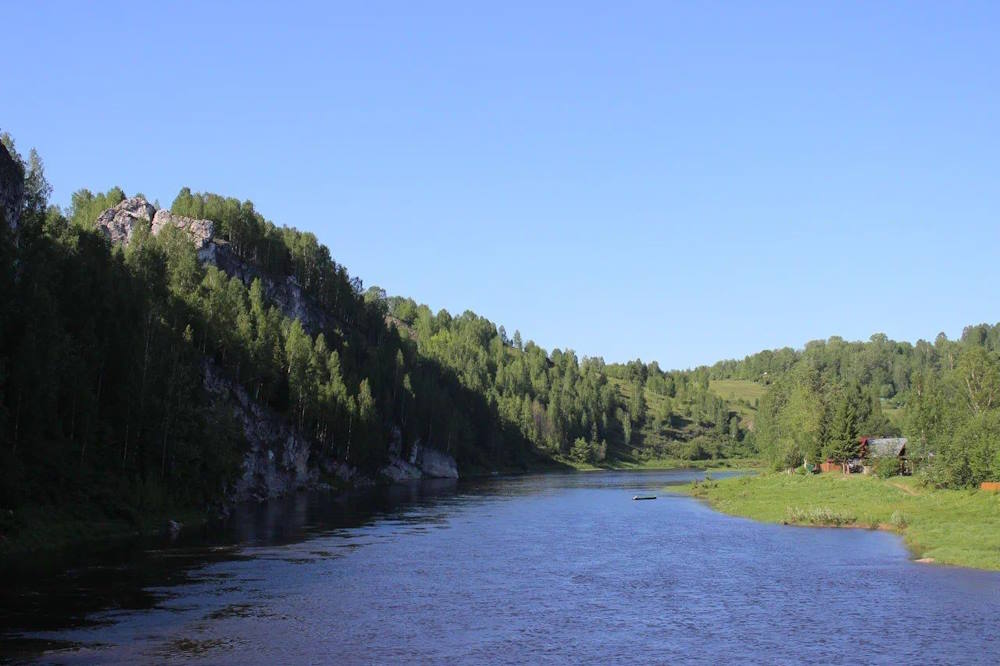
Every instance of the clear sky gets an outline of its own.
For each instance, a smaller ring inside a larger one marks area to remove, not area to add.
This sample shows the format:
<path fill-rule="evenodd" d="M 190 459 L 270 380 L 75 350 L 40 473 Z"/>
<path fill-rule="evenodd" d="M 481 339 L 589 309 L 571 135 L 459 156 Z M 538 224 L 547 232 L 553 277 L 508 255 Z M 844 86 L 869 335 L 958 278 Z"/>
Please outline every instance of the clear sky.
<path fill-rule="evenodd" d="M 0 129 L 11 132 L 23 152 L 34 145 L 45 160 L 57 203 L 66 204 L 75 189 L 105 190 L 115 184 L 168 206 L 181 186 L 251 199 L 268 219 L 315 232 L 338 260 L 364 281 L 456 314 L 469 308 L 541 344 L 617 361 L 638 357 L 669 367 L 686 367 L 832 335 L 861 340 L 879 331 L 897 339 L 956 337 L 965 324 L 1000 320 L 1000 3 L 513 3 L 175 3 L 8 2 L 4 7 L 4 64 L 0 69 Z"/>

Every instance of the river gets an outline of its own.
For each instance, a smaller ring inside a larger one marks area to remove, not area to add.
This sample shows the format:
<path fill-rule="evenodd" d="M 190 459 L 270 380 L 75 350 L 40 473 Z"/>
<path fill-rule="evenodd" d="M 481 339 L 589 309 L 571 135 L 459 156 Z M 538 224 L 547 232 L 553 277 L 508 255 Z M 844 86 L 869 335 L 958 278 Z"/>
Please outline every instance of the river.
<path fill-rule="evenodd" d="M 697 501 L 670 493 L 670 486 L 701 476 L 695 471 L 560 473 L 556 474 L 402 486 L 339 499 L 308 495 L 238 509 L 224 525 L 185 531 L 178 540 L 140 540 L 101 554 L 79 553 L 58 563 L 30 562 L 5 574 L 0 621 L 0 659 L 68 663 L 201 662 L 214 664 L 335 663 L 724 663 L 1000 663 L 1000 573 L 913 563 L 899 537 L 878 531 L 771 526 L 718 514 Z M 656 494 L 657 501 L 631 501 L 635 494 Z"/>

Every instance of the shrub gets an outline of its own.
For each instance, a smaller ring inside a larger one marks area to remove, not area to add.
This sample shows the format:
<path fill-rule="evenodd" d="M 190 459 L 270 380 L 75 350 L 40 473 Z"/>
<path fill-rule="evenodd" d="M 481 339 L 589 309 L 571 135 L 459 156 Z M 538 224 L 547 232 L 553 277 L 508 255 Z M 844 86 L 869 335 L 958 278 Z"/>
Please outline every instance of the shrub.
<path fill-rule="evenodd" d="M 719 482 L 715 480 L 707 473 L 703 480 L 696 480 L 692 482 L 692 487 L 696 494 L 700 491 L 717 488 Z"/>
<path fill-rule="evenodd" d="M 883 479 L 899 475 L 902 470 L 902 465 L 900 460 L 893 456 L 884 456 L 886 457 L 872 458 L 872 464 L 873 472 L 876 477 Z"/>
<path fill-rule="evenodd" d="M 796 507 L 787 508 L 788 522 L 802 524 L 840 526 L 853 524 L 857 522 L 856 516 L 836 511 L 826 507 L 818 507 L 807 509 Z"/>

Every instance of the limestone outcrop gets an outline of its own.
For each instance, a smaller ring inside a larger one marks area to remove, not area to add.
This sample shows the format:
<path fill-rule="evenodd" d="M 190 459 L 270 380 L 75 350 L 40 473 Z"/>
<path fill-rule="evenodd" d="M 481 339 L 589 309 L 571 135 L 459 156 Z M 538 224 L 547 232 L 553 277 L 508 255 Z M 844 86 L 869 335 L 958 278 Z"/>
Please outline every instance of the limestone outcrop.
<path fill-rule="evenodd" d="M 151 231 L 153 235 L 158 235 L 164 228 L 171 226 L 179 229 L 189 235 L 199 253 L 199 257 L 204 261 L 214 261 L 214 223 L 209 220 L 201 220 L 174 214 L 164 208 L 156 212 L 152 220 Z"/>
<path fill-rule="evenodd" d="M 242 261 L 231 250 L 229 245 L 223 241 L 216 240 L 209 261 L 227 274 L 239 278 L 247 287 L 256 279 L 260 279 L 266 298 L 275 304 L 284 315 L 292 319 L 298 319 L 304 328 L 313 335 L 332 326 L 334 322 L 328 313 L 308 297 L 293 276 L 276 277 L 269 275 Z"/>
<path fill-rule="evenodd" d="M 403 482 L 427 478 L 457 479 L 459 475 L 456 461 L 453 456 L 434 448 L 422 444 L 419 439 L 412 444 L 408 458 L 403 458 L 402 453 L 402 439 L 400 431 L 397 427 L 392 433 L 392 437 L 389 446 L 389 464 L 382 468 L 381 475 L 394 482 Z"/>
<path fill-rule="evenodd" d="M 421 445 L 418 440 L 412 447 L 410 458 L 410 463 L 419 467 L 424 477 L 437 478 L 457 479 L 459 475 L 456 461 L 454 457 L 444 452 L 434 448 Z"/>
<path fill-rule="evenodd" d="M 302 489 L 323 487 L 319 480 L 320 468 L 309 462 L 312 442 L 284 419 L 266 406 L 252 399 L 243 387 L 226 377 L 211 361 L 204 364 L 203 385 L 209 393 L 223 400 L 231 409 L 234 416 L 241 425 L 247 444 L 239 477 L 232 488 L 231 497 L 234 501 L 264 500 L 281 496 Z M 365 481 L 355 469 L 340 461 L 328 460 L 323 465 L 323 471 L 355 486 L 365 485 Z"/>
<path fill-rule="evenodd" d="M 96 227 L 113 243 L 128 244 L 131 240 L 135 229 L 142 225 L 148 229 L 157 210 L 142 197 L 132 197 L 122 201 L 112 208 L 106 210 L 96 219 Z"/>
<path fill-rule="evenodd" d="M 421 470 L 407 461 L 396 457 L 391 457 L 389 463 L 381 470 L 381 474 L 389 480 L 395 483 L 399 483 L 419 480 L 423 476 Z"/>

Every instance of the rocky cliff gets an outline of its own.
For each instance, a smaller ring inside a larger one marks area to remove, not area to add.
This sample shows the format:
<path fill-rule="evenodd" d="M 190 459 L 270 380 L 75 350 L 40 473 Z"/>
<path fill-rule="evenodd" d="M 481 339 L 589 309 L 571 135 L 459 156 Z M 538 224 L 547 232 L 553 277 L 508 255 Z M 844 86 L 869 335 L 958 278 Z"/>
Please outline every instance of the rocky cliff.
<path fill-rule="evenodd" d="M 18 225 L 22 202 L 24 182 L 24 174 L 20 165 L 11 156 L 4 146 L 0 143 L 0 214 L 10 227 L 16 229 Z"/>
<path fill-rule="evenodd" d="M 205 362 L 203 372 L 203 385 L 209 393 L 223 400 L 242 427 L 247 445 L 239 476 L 230 493 L 234 501 L 271 499 L 302 489 L 323 487 L 321 475 L 355 485 L 366 485 L 371 483 L 350 466 L 331 458 L 312 460 L 313 443 L 282 417 L 250 397 L 243 387 L 229 379 L 212 362 Z"/>
<path fill-rule="evenodd" d="M 389 464 L 382 468 L 381 475 L 394 482 L 399 482 L 415 480 L 423 478 L 442 478 L 455 479 L 459 478 L 457 463 L 453 457 L 434 448 L 425 446 L 418 440 L 411 445 L 409 456 L 404 456 L 404 448 L 400 431 L 397 427 L 393 432 L 389 447 Z"/>
<path fill-rule="evenodd" d="M 256 279 L 260 279 L 265 297 L 276 305 L 287 317 L 299 320 L 303 327 L 313 335 L 330 327 L 334 322 L 327 312 L 309 299 L 302 288 L 292 276 L 274 277 L 261 271 L 256 267 L 245 263 L 236 256 L 225 241 L 216 238 L 210 247 L 198 254 L 202 259 L 215 265 L 229 275 L 237 277 L 248 286 Z"/>
<path fill-rule="evenodd" d="M 140 226 L 149 227 L 156 212 L 155 208 L 144 199 L 140 197 L 132 197 L 122 201 L 114 207 L 104 211 L 96 220 L 96 228 L 100 231 L 113 243 L 127 244 L 131 241 L 134 231 Z"/>
<path fill-rule="evenodd" d="M 202 384 L 209 393 L 225 401 L 242 427 L 247 445 L 240 475 L 231 492 L 233 500 L 274 498 L 302 488 L 320 488 L 325 486 L 323 479 L 336 480 L 356 485 L 372 484 L 372 480 L 330 455 L 320 454 L 312 441 L 294 428 L 286 419 L 252 398 L 240 385 L 230 379 L 210 362 L 205 361 Z M 215 237 L 214 222 L 176 215 L 166 210 L 157 211 L 142 198 L 132 197 L 103 212 L 97 219 L 97 227 L 111 242 L 128 244 L 139 225 L 147 226 L 155 236 L 168 227 L 178 228 L 190 236 L 202 262 L 212 264 L 249 285 L 256 277 L 261 280 L 266 298 L 277 306 L 289 318 L 298 319 L 310 332 L 317 332 L 329 326 L 329 315 L 309 298 L 291 276 L 275 278 L 239 260 L 224 240 Z M 406 455 L 399 429 L 395 429 L 389 448 L 389 464 L 381 470 L 381 476 L 395 482 L 425 478 L 458 478 L 457 464 L 452 456 L 416 441 Z"/>
<path fill-rule="evenodd" d="M 181 230 L 189 235 L 196 248 L 200 260 L 214 263 L 216 247 L 214 241 L 215 236 L 214 229 L 214 223 L 208 220 L 199 220 L 174 214 L 162 208 L 153 215 L 151 226 L 152 235 L 158 235 L 164 228 L 171 226 Z"/>

